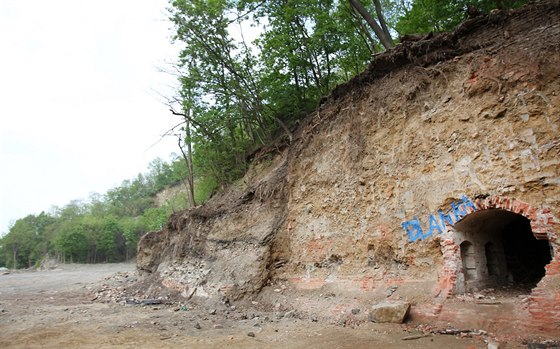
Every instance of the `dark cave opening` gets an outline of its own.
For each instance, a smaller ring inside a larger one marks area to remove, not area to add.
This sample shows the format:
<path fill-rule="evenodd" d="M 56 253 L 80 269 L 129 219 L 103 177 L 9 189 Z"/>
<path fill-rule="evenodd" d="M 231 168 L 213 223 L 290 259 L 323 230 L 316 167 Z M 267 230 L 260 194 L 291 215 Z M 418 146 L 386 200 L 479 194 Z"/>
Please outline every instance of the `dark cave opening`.
<path fill-rule="evenodd" d="M 526 289 L 534 287 L 545 274 L 545 267 L 552 259 L 550 244 L 547 240 L 537 240 L 532 232 L 529 219 L 521 215 L 503 209 L 490 209 L 471 213 L 465 217 L 454 226 L 457 235 L 456 238 L 460 246 L 461 255 L 463 287 L 457 289 L 464 291 L 471 291 L 490 287 L 511 286 Z"/>
<path fill-rule="evenodd" d="M 523 216 L 517 215 L 518 217 L 508 224 L 502 232 L 502 238 L 510 280 L 517 284 L 522 284 L 534 286 L 545 274 L 544 266 L 551 261 L 552 257 L 549 242 L 545 240 L 537 240 L 532 233 L 529 220 Z"/>

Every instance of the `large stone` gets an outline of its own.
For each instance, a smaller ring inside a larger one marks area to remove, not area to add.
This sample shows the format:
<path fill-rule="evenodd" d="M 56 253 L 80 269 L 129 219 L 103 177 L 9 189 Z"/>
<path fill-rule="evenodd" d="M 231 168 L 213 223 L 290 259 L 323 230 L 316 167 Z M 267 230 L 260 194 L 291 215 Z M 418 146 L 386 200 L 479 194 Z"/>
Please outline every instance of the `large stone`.
<path fill-rule="evenodd" d="M 369 317 L 370 321 L 380 323 L 403 323 L 408 315 L 410 308 L 410 303 L 402 301 L 397 301 L 393 302 L 382 302 L 373 306 L 370 312 Z"/>

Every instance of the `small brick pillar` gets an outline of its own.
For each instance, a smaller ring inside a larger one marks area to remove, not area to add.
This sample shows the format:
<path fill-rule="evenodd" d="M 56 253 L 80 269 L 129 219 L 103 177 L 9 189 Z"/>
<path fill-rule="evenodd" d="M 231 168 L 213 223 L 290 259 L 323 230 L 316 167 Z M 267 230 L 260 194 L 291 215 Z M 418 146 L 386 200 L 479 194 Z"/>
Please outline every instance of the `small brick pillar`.
<path fill-rule="evenodd" d="M 546 273 L 542 280 L 538 283 L 537 287 L 532 290 L 529 301 L 529 310 L 532 320 L 531 326 L 533 331 L 544 332 L 550 332 L 560 334 L 560 256 L 556 255 L 554 259 L 545 267 Z"/>

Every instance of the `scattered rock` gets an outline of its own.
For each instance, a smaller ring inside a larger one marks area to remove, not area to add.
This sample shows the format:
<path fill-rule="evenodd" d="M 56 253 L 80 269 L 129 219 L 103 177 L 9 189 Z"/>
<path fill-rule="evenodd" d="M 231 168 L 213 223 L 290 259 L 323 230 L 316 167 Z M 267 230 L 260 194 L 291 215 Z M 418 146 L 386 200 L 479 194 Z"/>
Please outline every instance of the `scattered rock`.
<path fill-rule="evenodd" d="M 506 115 L 507 109 L 508 108 L 503 108 L 496 111 L 483 111 L 481 114 L 483 118 L 490 119 L 495 119 L 502 118 Z"/>
<path fill-rule="evenodd" d="M 197 322 L 196 323 L 194 326 L 195 329 L 201 329 L 201 325 Z"/>
<path fill-rule="evenodd" d="M 546 341 L 539 342 L 533 341 L 529 341 L 526 343 L 528 348 L 531 349 L 555 349 L 560 347 L 560 341 L 556 340 L 544 340 Z"/>
<path fill-rule="evenodd" d="M 430 336 L 430 334 L 420 334 L 419 335 L 415 335 L 407 336 L 400 339 L 402 340 L 413 340 L 422 338 Z"/>
<path fill-rule="evenodd" d="M 216 315 L 216 311 L 217 313 L 216 309 L 211 309 L 209 312 L 210 315 Z"/>
<path fill-rule="evenodd" d="M 253 332 L 249 332 L 246 334 L 250 337 L 255 337 L 255 333 Z"/>
<path fill-rule="evenodd" d="M 388 288 L 387 289 L 385 293 L 386 295 L 386 297 L 390 297 L 398 288 L 398 286 L 394 285 L 395 286 L 391 286 Z"/>
<path fill-rule="evenodd" d="M 410 303 L 402 301 L 396 301 L 392 302 L 382 302 L 373 306 L 370 312 L 369 317 L 370 321 L 380 323 L 403 323 L 408 315 L 410 308 Z"/>
<path fill-rule="evenodd" d="M 434 334 L 455 335 L 457 335 L 463 338 L 469 338 L 475 336 L 483 336 L 487 335 L 487 332 L 483 330 L 466 329 L 446 328 L 444 329 L 432 329 L 430 332 Z"/>
<path fill-rule="evenodd" d="M 158 299 L 147 299 L 140 301 L 140 303 L 139 304 L 143 306 L 151 305 L 155 305 L 162 304 L 162 300 Z"/>
<path fill-rule="evenodd" d="M 284 318 L 292 318 L 296 317 L 296 314 L 295 310 L 291 310 L 289 311 L 284 314 Z"/>
<path fill-rule="evenodd" d="M 355 308 L 351 310 L 351 312 L 354 316 L 355 315 L 359 314 L 361 310 L 359 308 Z"/>

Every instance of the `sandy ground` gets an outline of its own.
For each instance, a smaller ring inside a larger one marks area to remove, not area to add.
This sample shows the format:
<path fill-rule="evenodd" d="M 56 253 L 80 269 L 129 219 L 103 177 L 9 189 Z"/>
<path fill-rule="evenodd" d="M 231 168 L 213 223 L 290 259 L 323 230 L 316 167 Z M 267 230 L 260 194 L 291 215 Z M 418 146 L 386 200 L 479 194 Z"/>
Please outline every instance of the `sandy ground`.
<path fill-rule="evenodd" d="M 134 279 L 134 264 L 102 264 L 98 265 L 65 265 L 51 271 L 29 271 L 0 275 L 0 348 L 233 348 L 409 348 L 487 348 L 488 344 L 479 339 L 440 335 L 408 340 L 402 338 L 418 334 L 401 325 L 366 323 L 352 328 L 292 318 L 279 320 L 261 313 L 242 316 L 238 318 L 222 315 L 230 312 L 219 308 L 215 313 L 202 305 L 191 306 L 177 303 L 145 306 L 121 303 L 92 301 L 104 286 L 111 283 L 115 273 Z M 507 344 L 507 348 L 518 347 Z"/>

